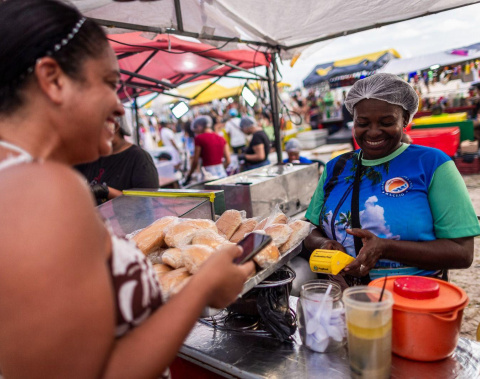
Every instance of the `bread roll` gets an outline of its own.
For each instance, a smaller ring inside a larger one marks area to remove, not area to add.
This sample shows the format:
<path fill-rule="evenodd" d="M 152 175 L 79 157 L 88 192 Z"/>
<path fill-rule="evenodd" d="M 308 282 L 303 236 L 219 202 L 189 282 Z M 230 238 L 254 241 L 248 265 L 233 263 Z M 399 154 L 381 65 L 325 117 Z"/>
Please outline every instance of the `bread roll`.
<path fill-rule="evenodd" d="M 267 245 L 264 249 L 253 258 L 256 263 L 262 268 L 265 268 L 278 261 L 280 257 L 280 254 L 278 249 L 272 241 L 271 243 Z"/>
<path fill-rule="evenodd" d="M 283 254 L 300 243 L 302 241 L 310 234 L 311 224 L 307 222 L 300 220 L 289 222 L 288 226 L 293 230 L 289 238 L 280 248 L 280 252 Z"/>
<path fill-rule="evenodd" d="M 279 224 L 287 224 L 288 220 L 288 218 L 283 212 L 279 211 L 279 212 L 269 217 L 269 223 L 270 225 Z"/>
<path fill-rule="evenodd" d="M 184 264 L 186 268 L 190 274 L 194 274 L 198 271 L 200 267 L 210 256 L 214 251 L 214 249 L 208 246 L 202 245 L 190 245 L 182 248 L 182 255 Z"/>
<path fill-rule="evenodd" d="M 210 229 L 205 229 L 203 230 L 198 230 L 195 234 L 192 240 L 192 245 L 206 245 L 210 247 L 215 248 L 220 245 L 226 242 L 226 239 L 217 233 Z"/>
<path fill-rule="evenodd" d="M 254 229 L 254 231 L 261 230 L 263 230 L 268 220 L 268 217 L 264 219 L 258 223 Z"/>
<path fill-rule="evenodd" d="M 236 210 L 226 210 L 222 215 L 216 222 L 216 225 L 219 231 L 225 235 L 228 240 L 229 240 L 237 229 L 242 223 L 242 217 L 240 212 Z"/>
<path fill-rule="evenodd" d="M 180 268 L 166 273 L 159 278 L 159 282 L 163 300 L 166 301 L 172 296 L 180 291 L 187 283 L 190 278 L 190 274 L 188 272 L 186 268 Z"/>
<path fill-rule="evenodd" d="M 163 252 L 168 249 L 164 248 L 160 248 L 150 253 L 147 257 L 149 261 L 153 264 L 159 264 L 163 263 L 162 258 Z"/>
<path fill-rule="evenodd" d="M 218 230 L 216 225 L 214 221 L 206 219 L 188 219 L 182 222 L 186 223 L 184 224 L 190 225 L 194 227 L 196 227 L 200 229 L 205 229 L 215 231 L 213 232 L 218 233 Z"/>
<path fill-rule="evenodd" d="M 176 269 L 183 267 L 184 267 L 184 265 L 182 251 L 180 248 L 171 248 L 169 249 L 168 249 L 163 253 L 162 258 L 163 263 L 167 264 L 173 268 Z"/>
<path fill-rule="evenodd" d="M 170 247 L 176 247 L 180 248 L 190 244 L 194 235 L 199 229 L 198 227 L 189 223 L 185 222 L 181 222 L 173 226 L 168 229 L 165 236 L 165 240 L 166 244 Z"/>
<path fill-rule="evenodd" d="M 158 278 L 159 278 L 165 274 L 173 270 L 169 265 L 163 264 L 155 264 L 152 266 L 156 273 Z"/>
<path fill-rule="evenodd" d="M 253 218 L 249 218 L 251 219 L 244 220 L 237 230 L 235 232 L 230 239 L 230 241 L 236 243 L 243 239 L 245 235 L 253 231 L 256 226 L 257 226 L 257 220 Z"/>
<path fill-rule="evenodd" d="M 270 236 L 272 237 L 274 244 L 278 247 L 279 247 L 285 243 L 289 238 L 292 232 L 292 230 L 288 225 L 284 224 L 274 224 L 264 229 L 265 233 Z"/>
<path fill-rule="evenodd" d="M 165 247 L 164 241 L 165 235 L 165 230 L 172 225 L 178 222 L 178 217 L 168 216 L 160 219 L 145 228 L 134 236 L 133 236 L 132 240 L 136 242 L 138 248 L 146 255 L 150 254 L 152 252 L 161 247 Z"/>

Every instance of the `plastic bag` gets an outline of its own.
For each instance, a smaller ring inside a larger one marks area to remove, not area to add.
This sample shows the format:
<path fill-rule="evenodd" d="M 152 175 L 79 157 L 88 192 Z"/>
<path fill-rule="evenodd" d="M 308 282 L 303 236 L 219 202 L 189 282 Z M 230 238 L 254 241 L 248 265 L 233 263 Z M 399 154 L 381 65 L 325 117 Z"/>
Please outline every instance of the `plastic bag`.
<path fill-rule="evenodd" d="M 274 208 L 271 212 L 263 228 L 264 229 L 274 224 L 287 224 L 289 219 L 288 218 L 283 212 L 280 208 L 280 205 L 277 203 Z"/>

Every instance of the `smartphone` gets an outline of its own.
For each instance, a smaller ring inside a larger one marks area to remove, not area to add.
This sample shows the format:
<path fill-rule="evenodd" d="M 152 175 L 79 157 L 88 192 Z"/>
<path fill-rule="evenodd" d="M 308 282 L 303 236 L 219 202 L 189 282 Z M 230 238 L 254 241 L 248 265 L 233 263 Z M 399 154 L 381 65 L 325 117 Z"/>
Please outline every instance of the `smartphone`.
<path fill-rule="evenodd" d="M 246 236 L 240 241 L 236 244 L 243 247 L 243 252 L 241 256 L 237 257 L 234 261 L 234 263 L 239 264 L 243 264 L 250 260 L 271 242 L 273 240 L 270 236 L 260 233 L 252 232 Z"/>

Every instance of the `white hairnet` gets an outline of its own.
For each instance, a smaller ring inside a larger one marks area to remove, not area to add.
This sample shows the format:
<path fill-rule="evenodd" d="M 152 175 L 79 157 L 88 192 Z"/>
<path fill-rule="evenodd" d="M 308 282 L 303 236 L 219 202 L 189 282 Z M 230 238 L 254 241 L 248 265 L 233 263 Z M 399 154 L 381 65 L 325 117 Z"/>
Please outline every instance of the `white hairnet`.
<path fill-rule="evenodd" d="M 299 140 L 295 138 L 291 138 L 293 139 L 288 140 L 285 145 L 285 151 L 289 152 L 290 151 L 300 151 L 302 146 Z"/>
<path fill-rule="evenodd" d="M 377 99 L 392 104 L 400 106 L 410 114 L 409 124 L 412 120 L 414 115 L 418 109 L 419 101 L 418 96 L 414 90 L 407 82 L 395 75 L 387 73 L 379 73 L 356 82 L 349 92 L 345 101 L 345 105 L 349 112 L 353 115 L 353 111 L 356 104 L 362 100 L 367 99 Z"/>

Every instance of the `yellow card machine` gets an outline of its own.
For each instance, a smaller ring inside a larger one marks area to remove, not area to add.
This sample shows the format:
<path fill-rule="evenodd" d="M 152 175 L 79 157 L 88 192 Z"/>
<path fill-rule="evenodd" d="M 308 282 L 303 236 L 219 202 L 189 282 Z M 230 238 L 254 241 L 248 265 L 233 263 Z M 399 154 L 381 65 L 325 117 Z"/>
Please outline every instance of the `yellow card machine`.
<path fill-rule="evenodd" d="M 347 254 L 337 250 L 315 249 L 311 255 L 309 261 L 310 267 L 313 272 L 336 275 L 344 268 L 356 259 Z"/>

